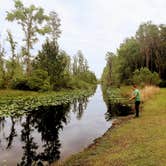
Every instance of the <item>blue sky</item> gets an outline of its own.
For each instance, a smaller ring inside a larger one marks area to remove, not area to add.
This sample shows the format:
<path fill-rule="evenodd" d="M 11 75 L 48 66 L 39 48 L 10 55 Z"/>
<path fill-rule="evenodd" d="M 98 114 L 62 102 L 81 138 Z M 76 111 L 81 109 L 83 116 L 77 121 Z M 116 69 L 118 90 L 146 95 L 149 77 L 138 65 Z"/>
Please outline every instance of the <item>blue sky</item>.
<path fill-rule="evenodd" d="M 107 51 L 117 52 L 115 51 L 123 41 L 127 37 L 134 35 L 139 26 L 142 22 L 151 21 L 156 24 L 166 23 L 165 11 L 166 7 L 166 0 L 141 0 L 137 1 L 131 0 L 115 0 L 117 1 L 109 0 L 46 0 L 22 0 L 25 5 L 35 4 L 36 6 L 40 6 L 44 8 L 47 12 L 51 10 L 55 10 L 59 15 L 61 19 L 61 27 L 62 33 L 61 37 L 59 41 L 60 48 L 65 50 L 69 54 L 72 56 L 76 54 L 77 50 L 82 50 L 83 53 L 88 60 L 91 69 L 96 73 L 99 78 L 105 65 L 105 55 Z M 5 41 L 6 35 L 6 29 L 11 29 L 15 35 L 15 39 L 20 43 L 22 37 L 20 29 L 22 29 L 15 24 L 7 23 L 4 18 L 5 16 L 5 12 L 13 8 L 13 0 L 0 0 L 0 40 L 8 49 L 8 45 Z M 40 48 L 42 42 L 40 42 L 34 47 L 36 51 Z"/>

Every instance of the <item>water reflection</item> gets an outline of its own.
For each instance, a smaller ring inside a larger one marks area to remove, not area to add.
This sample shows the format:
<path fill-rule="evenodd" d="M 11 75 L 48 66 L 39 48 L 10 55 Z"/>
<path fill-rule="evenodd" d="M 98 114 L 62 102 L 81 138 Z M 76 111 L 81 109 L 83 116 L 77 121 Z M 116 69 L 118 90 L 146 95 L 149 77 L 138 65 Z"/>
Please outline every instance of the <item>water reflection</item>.
<path fill-rule="evenodd" d="M 81 119 L 83 115 L 84 111 L 85 109 L 86 111 L 88 100 L 88 98 L 80 98 L 82 99 L 74 100 L 73 105 L 72 111 L 75 113 L 76 113 L 76 115 L 77 119 Z"/>
<path fill-rule="evenodd" d="M 111 120 L 113 117 L 120 116 L 126 116 L 132 113 L 132 108 L 130 106 L 122 104 L 123 103 L 107 103 L 107 109 L 108 109 L 106 113 L 105 112 L 105 117 L 107 121 Z"/>
<path fill-rule="evenodd" d="M 56 106 L 48 106 L 46 107 L 42 106 L 38 108 L 38 110 L 31 111 L 25 115 L 21 117 L 0 118 L 0 143 L 3 142 L 0 145 L 0 154 L 9 153 L 7 152 L 15 153 L 13 147 L 15 147 L 18 140 L 22 141 L 18 143 L 21 144 L 21 153 L 22 157 L 20 158 L 18 154 L 16 161 L 18 165 L 23 166 L 27 166 L 44 162 L 46 162 L 49 164 L 59 159 L 60 159 L 60 152 L 61 144 L 59 138 L 59 132 L 64 129 L 62 128 L 70 122 L 70 111 L 74 112 L 79 120 L 82 118 L 85 108 L 86 110 L 88 99 L 83 97 L 82 99 L 76 100 L 71 104 L 62 105 Z M 11 161 L 10 156 L 7 158 L 2 155 L 0 157 L 1 162 L 3 160 Z M 35 137 L 41 137 L 39 139 Z M 10 162 L 13 164 L 13 161 Z"/>
<path fill-rule="evenodd" d="M 108 122 L 109 121 L 113 118 L 117 117 L 118 116 L 126 116 L 133 113 L 132 110 L 131 106 L 127 104 L 123 104 L 125 103 L 118 101 L 120 102 L 112 102 L 109 100 L 109 96 L 107 91 L 107 87 L 103 85 L 102 88 L 103 99 L 106 104 L 107 108 L 107 112 L 105 114 L 105 118 Z M 113 88 L 115 88 L 114 86 Z M 116 96 L 115 97 L 116 99 Z"/>
<path fill-rule="evenodd" d="M 13 138 L 17 136 L 17 134 L 15 128 L 15 123 L 16 123 L 14 118 L 12 116 L 11 118 L 11 122 L 12 122 L 9 136 L 7 137 L 6 138 L 7 143 L 8 141 L 6 149 L 10 149 L 13 141 Z"/>

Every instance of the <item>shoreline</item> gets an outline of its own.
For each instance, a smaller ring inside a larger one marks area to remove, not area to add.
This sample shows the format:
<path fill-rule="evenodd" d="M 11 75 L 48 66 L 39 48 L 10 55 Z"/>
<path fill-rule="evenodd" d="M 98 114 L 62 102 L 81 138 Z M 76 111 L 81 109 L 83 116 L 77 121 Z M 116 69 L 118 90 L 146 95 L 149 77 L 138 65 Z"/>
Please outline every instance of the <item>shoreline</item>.
<path fill-rule="evenodd" d="M 120 117 L 114 120 L 111 127 L 100 137 L 94 140 L 94 142 L 82 151 L 71 156 L 63 162 L 56 163 L 55 165 L 72 166 L 77 166 L 75 165 L 84 166 L 82 165 L 91 166 L 98 166 L 102 164 L 112 166 L 118 165 L 119 166 L 125 166 L 134 164 L 135 165 L 146 165 L 158 163 L 159 166 L 163 166 L 163 161 L 165 162 L 164 156 L 166 155 L 166 151 L 160 148 L 166 145 L 165 140 L 166 136 L 164 134 L 165 118 L 166 114 L 160 114 L 162 113 L 166 113 L 166 103 L 164 97 L 166 93 L 166 89 L 161 89 L 161 92 L 149 98 L 143 105 L 144 110 L 141 110 L 141 114 L 140 118 L 133 118 L 133 114 L 125 117 Z"/>
<path fill-rule="evenodd" d="M 108 132 L 111 130 L 115 129 L 119 126 L 123 125 L 124 124 L 128 121 L 134 118 L 133 113 L 132 115 L 124 116 L 125 117 L 120 116 L 122 117 L 117 117 L 117 118 L 112 120 L 112 123 L 110 127 L 106 130 L 104 134 L 99 137 L 95 139 L 94 139 L 92 143 L 80 151 L 75 153 L 68 157 L 65 157 L 67 158 L 61 160 L 61 159 L 50 165 L 53 166 L 60 166 L 74 155 L 77 155 L 79 153 L 85 152 L 84 151 L 92 148 L 96 146 L 97 143 L 98 145 L 98 143 L 107 133 Z"/>

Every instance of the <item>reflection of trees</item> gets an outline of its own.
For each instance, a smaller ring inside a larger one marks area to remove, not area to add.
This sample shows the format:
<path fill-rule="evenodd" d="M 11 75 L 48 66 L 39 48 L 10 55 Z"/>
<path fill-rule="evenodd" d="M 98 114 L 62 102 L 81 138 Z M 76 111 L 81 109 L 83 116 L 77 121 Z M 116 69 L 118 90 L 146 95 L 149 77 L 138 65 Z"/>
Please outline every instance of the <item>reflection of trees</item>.
<path fill-rule="evenodd" d="M 9 136 L 5 139 L 8 141 L 7 148 L 6 149 L 12 148 L 11 147 L 13 141 L 13 138 L 17 136 L 17 134 L 15 128 L 15 121 L 13 117 L 11 117 L 11 121 L 12 123 Z"/>
<path fill-rule="evenodd" d="M 67 123 L 68 112 L 70 111 L 70 106 L 68 105 L 63 105 L 59 106 L 56 106 L 40 107 L 38 111 L 34 111 L 27 115 L 26 118 L 26 122 L 21 126 L 23 126 L 22 135 L 22 141 L 25 142 L 25 146 L 23 146 L 24 152 L 20 165 L 30 165 L 34 162 L 41 161 L 48 161 L 46 162 L 51 163 L 54 161 L 59 159 L 60 157 L 60 152 L 59 150 L 61 145 L 58 137 L 60 129 L 63 129 L 63 123 Z M 43 151 L 42 153 L 36 154 L 37 147 L 38 149 L 37 143 L 34 142 L 34 139 L 31 132 L 33 131 L 32 128 L 33 128 L 37 129 L 40 134 L 41 132 L 41 138 L 44 143 L 42 147 Z"/>
<path fill-rule="evenodd" d="M 5 118 L 4 117 L 0 117 L 0 133 L 4 128 L 5 122 Z"/>
<path fill-rule="evenodd" d="M 5 123 L 5 118 L 4 117 L 0 117 L 0 133 L 3 131 Z M 1 145 L 1 141 L 0 139 L 0 143 Z"/>
<path fill-rule="evenodd" d="M 88 98 L 84 97 L 85 98 L 81 98 L 77 100 L 74 100 L 73 105 L 73 112 L 78 114 L 76 114 L 77 119 L 81 119 L 83 115 L 85 109 L 87 108 Z"/>
<path fill-rule="evenodd" d="M 112 117 L 121 116 L 126 116 L 132 113 L 132 110 L 130 106 L 122 104 L 123 103 L 108 103 L 107 105 L 107 109 L 108 109 L 106 113 L 105 114 L 105 119 L 108 121 L 112 119 Z"/>
<path fill-rule="evenodd" d="M 33 123 L 32 125 L 32 117 L 29 113 L 26 117 L 25 121 L 22 125 L 23 128 L 21 132 L 21 138 L 24 143 L 25 141 L 25 145 L 21 148 L 23 148 L 24 152 L 21 163 L 20 164 L 20 165 L 27 166 L 31 165 L 34 160 L 36 160 L 36 150 L 38 147 L 36 143 L 35 144 L 34 139 L 32 135 L 31 134 L 33 130 L 32 127 Z"/>
<path fill-rule="evenodd" d="M 67 123 L 67 120 L 68 114 L 70 110 L 70 106 L 68 105 L 60 105 L 62 106 L 51 107 L 53 106 L 47 107 L 43 107 L 38 114 L 37 113 L 35 117 L 34 115 L 34 119 L 36 122 L 36 126 L 35 126 L 41 134 L 42 140 L 46 143 L 43 145 L 44 151 L 38 155 L 38 158 L 41 160 L 47 161 L 50 163 L 60 158 L 60 152 L 59 150 L 61 145 L 58 137 L 60 129 L 63 129 L 63 123 Z"/>
<path fill-rule="evenodd" d="M 118 106 L 116 104 L 108 103 L 107 103 L 107 112 L 105 114 L 105 119 L 108 121 L 112 119 L 112 117 L 116 117 L 118 114 Z"/>
<path fill-rule="evenodd" d="M 68 123 L 70 119 L 69 115 L 70 109 L 70 104 L 65 104 L 67 105 L 53 106 L 48 106 L 46 107 L 42 106 L 37 109 L 39 110 L 34 110 L 23 116 L 17 117 L 9 117 L 11 118 L 11 122 L 10 133 L 5 139 L 7 143 L 7 149 L 11 148 L 14 141 L 13 142 L 14 137 L 18 137 L 16 131 L 16 127 L 17 123 L 20 123 L 22 127 L 21 134 L 21 140 L 23 144 L 22 148 L 23 152 L 23 155 L 21 160 L 19 164 L 16 165 L 22 165 L 27 166 L 31 165 L 36 164 L 40 161 L 42 162 L 45 161 L 49 163 L 49 164 L 59 159 L 60 157 L 60 150 L 61 144 L 59 138 L 59 132 L 63 129 L 63 125 Z M 76 112 L 76 117 L 80 120 L 83 115 L 85 109 L 86 109 L 88 101 L 88 98 L 82 98 L 74 101 L 72 109 L 75 114 Z M 6 121 L 4 117 L 0 119 L 0 132 L 6 131 L 4 127 L 5 127 L 5 123 Z M 36 130 L 41 134 L 41 139 L 42 143 L 40 142 L 35 142 L 39 139 L 35 139 L 34 135 Z M 40 149 L 40 144 L 42 144 Z"/>

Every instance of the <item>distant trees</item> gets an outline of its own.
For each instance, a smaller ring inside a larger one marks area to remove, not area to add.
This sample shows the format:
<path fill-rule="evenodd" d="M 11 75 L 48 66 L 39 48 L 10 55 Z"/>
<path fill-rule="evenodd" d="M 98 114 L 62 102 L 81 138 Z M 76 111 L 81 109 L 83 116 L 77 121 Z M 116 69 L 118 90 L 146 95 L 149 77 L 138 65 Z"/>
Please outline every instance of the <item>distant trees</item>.
<path fill-rule="evenodd" d="M 102 78 L 106 80 L 112 84 L 119 82 L 123 83 L 130 84 L 135 80 L 137 80 L 136 77 L 139 77 L 137 72 L 140 71 L 141 76 L 143 73 L 145 74 L 149 73 L 148 77 L 152 77 L 152 72 L 154 77 L 152 78 L 156 77 L 156 82 L 152 81 L 145 81 L 142 76 L 138 83 L 144 82 L 147 83 L 153 83 L 157 84 L 159 83 L 159 79 L 157 75 L 157 73 L 162 80 L 166 80 L 166 25 L 161 25 L 157 26 L 151 22 L 147 22 L 140 25 L 134 37 L 128 38 L 121 44 L 119 49 L 117 51 L 117 55 L 113 56 L 108 54 L 107 57 L 107 64 L 105 69 L 103 73 L 103 77 Z M 110 58 L 112 63 L 111 70 L 110 68 Z M 110 72 L 112 73 L 110 77 Z"/>
<path fill-rule="evenodd" d="M 75 79 L 79 79 L 86 82 L 92 83 L 96 83 L 97 81 L 97 79 L 94 73 L 89 70 L 88 62 L 86 58 L 84 57 L 83 53 L 79 50 L 75 56 L 73 57 L 72 72 L 73 76 Z"/>
<path fill-rule="evenodd" d="M 14 21 L 21 26 L 24 35 L 22 40 L 24 44 L 19 47 L 17 42 L 14 38 L 10 30 L 7 31 L 7 40 L 10 46 L 10 51 L 7 56 L 5 50 L 1 44 L 0 47 L 0 88 L 9 88 L 25 90 L 33 90 L 38 91 L 55 90 L 64 88 L 68 88 L 72 89 L 77 88 L 89 88 L 89 86 L 96 83 L 96 77 L 94 73 L 89 70 L 88 62 L 81 51 L 78 51 L 77 55 L 73 59 L 64 51 L 59 49 L 58 40 L 60 36 L 61 32 L 60 27 L 60 19 L 55 11 L 51 11 L 48 15 L 45 13 L 43 8 L 37 7 L 33 5 L 27 7 L 19 0 L 14 0 L 15 5 L 13 10 L 7 12 L 6 20 L 12 22 Z M 38 41 L 39 35 L 45 35 L 46 39 L 42 45 L 42 49 L 38 51 L 37 55 L 32 55 L 32 51 L 34 48 L 36 42 Z"/>

